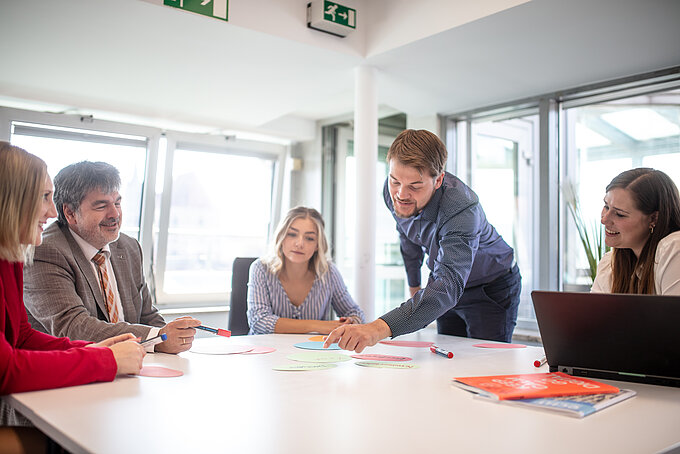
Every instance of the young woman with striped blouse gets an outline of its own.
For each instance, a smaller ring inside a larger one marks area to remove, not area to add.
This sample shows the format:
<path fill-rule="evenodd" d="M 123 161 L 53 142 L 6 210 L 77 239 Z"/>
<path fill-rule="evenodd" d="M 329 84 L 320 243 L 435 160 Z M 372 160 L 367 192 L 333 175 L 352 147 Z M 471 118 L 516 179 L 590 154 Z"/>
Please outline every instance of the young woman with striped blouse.
<path fill-rule="evenodd" d="M 248 318 L 251 334 L 317 332 L 325 335 L 344 323 L 364 323 L 364 314 L 351 297 L 337 268 L 328 258 L 328 244 L 324 231 L 324 221 L 317 210 L 305 207 L 297 207 L 290 210 L 276 230 L 274 252 L 268 257 L 258 259 L 251 265 L 248 289 Z M 329 320 L 331 306 L 340 318 L 336 320 Z"/>

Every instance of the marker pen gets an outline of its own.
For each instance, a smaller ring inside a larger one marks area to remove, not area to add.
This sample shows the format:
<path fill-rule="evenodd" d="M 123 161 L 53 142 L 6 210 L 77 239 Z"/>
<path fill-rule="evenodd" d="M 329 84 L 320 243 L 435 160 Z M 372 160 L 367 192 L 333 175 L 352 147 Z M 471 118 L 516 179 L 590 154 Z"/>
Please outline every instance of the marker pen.
<path fill-rule="evenodd" d="M 205 326 L 201 325 L 194 327 L 195 328 L 200 330 L 207 331 L 220 336 L 226 337 L 230 337 L 231 335 L 231 331 L 222 329 L 218 329 Z"/>
<path fill-rule="evenodd" d="M 540 367 L 546 363 L 547 361 L 547 360 L 546 356 L 543 356 L 543 357 L 534 361 L 534 366 L 536 367 Z"/>
<path fill-rule="evenodd" d="M 443 349 L 434 345 L 433 344 L 430 348 L 431 352 L 437 354 L 444 356 L 450 359 L 455 355 L 451 352 Z"/>
<path fill-rule="evenodd" d="M 143 347 L 153 346 L 167 340 L 167 335 L 165 334 L 160 334 L 156 336 L 151 338 L 150 338 L 145 341 L 139 344 Z"/>

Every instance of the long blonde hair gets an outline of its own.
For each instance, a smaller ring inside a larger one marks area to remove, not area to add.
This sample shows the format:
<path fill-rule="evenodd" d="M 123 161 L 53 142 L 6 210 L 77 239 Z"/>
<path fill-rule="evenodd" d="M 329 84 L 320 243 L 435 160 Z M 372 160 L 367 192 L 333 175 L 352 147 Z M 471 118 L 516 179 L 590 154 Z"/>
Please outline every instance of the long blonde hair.
<path fill-rule="evenodd" d="M 317 231 L 317 249 L 309 261 L 309 268 L 318 278 L 322 278 L 329 269 L 327 253 L 329 249 L 327 240 L 324 229 L 324 222 L 319 212 L 312 208 L 299 206 L 291 209 L 277 227 L 275 234 L 275 240 L 273 246 L 273 250 L 268 257 L 264 258 L 262 261 L 272 273 L 277 275 L 284 266 L 285 261 L 282 249 L 282 243 L 292 223 L 297 219 L 310 219 L 315 224 Z"/>
<path fill-rule="evenodd" d="M 39 158 L 7 142 L 0 141 L 0 258 L 13 262 L 26 262 L 31 260 L 33 249 L 31 245 L 36 232 L 35 227 L 40 216 L 41 198 L 47 174 L 46 164 Z"/>

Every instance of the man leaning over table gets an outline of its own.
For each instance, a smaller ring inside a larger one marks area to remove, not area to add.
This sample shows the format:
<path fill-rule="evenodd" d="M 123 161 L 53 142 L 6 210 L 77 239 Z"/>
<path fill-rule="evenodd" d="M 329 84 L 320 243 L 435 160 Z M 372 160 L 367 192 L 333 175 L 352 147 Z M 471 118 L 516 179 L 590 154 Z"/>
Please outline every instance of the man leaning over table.
<path fill-rule="evenodd" d="M 437 319 L 438 333 L 499 341 L 510 342 L 516 322 L 521 286 L 521 277 L 514 259 L 514 251 L 502 238 L 488 221 L 475 193 L 459 179 L 445 170 L 447 151 L 441 140 L 431 132 L 424 130 L 404 130 L 395 140 L 388 153 L 389 174 L 383 189 L 385 203 L 395 219 L 411 297 L 399 307 L 365 325 L 346 325 L 337 328 L 328 335 L 325 345 L 337 342 L 341 348 L 359 352 L 387 337 L 393 337 L 417 331 Z M 421 267 L 426 253 L 430 275 L 426 286 L 421 288 Z"/>
<path fill-rule="evenodd" d="M 181 317 L 167 324 L 154 305 L 144 276 L 141 248 L 136 240 L 120 232 L 122 220 L 121 199 L 119 192 L 121 182 L 118 170 L 108 163 L 83 161 L 63 168 L 54 179 L 54 199 L 59 219 L 45 230 L 42 244 L 36 248 L 33 264 L 24 268 L 24 299 L 29 319 L 34 329 L 53 335 L 97 342 L 118 334 L 131 333 L 143 340 L 165 333 L 169 339 L 155 346 L 156 352 L 177 353 L 188 350 L 191 346 L 199 321 L 190 317 Z"/>

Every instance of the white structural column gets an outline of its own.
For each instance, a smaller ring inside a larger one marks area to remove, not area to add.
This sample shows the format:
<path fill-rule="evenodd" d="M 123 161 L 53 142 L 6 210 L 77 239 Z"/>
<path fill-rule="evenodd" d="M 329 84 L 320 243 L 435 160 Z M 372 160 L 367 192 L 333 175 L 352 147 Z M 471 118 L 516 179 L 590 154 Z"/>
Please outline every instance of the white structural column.
<path fill-rule="evenodd" d="M 375 268 L 376 226 L 376 175 L 378 144 L 378 103 L 375 68 L 360 65 L 355 71 L 354 153 L 356 165 L 355 236 L 355 257 L 354 276 L 356 301 L 365 313 L 367 321 L 372 321 L 375 317 Z"/>

